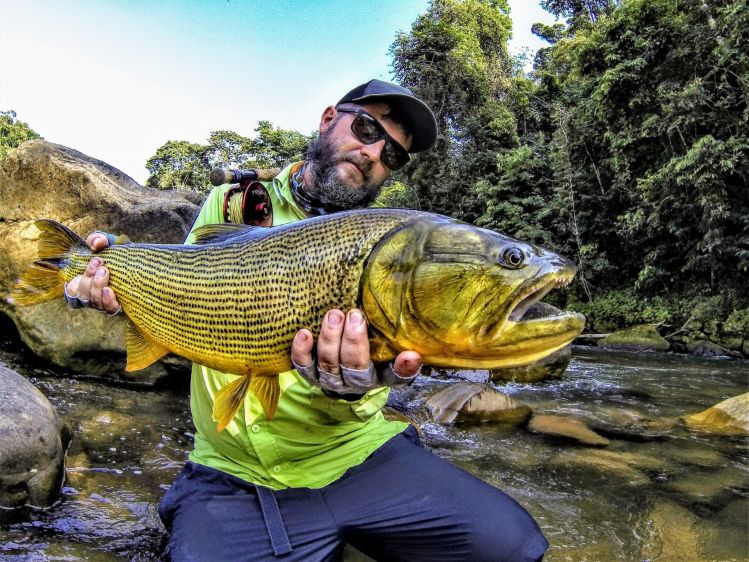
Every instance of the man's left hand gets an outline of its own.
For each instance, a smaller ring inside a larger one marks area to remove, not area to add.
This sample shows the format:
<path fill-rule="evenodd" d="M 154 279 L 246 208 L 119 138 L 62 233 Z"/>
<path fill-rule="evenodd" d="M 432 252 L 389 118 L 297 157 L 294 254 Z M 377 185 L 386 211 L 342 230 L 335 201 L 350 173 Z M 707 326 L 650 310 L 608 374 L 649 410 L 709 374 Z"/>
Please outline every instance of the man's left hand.
<path fill-rule="evenodd" d="M 302 328 L 296 335 L 292 343 L 291 359 L 295 367 L 303 377 L 331 393 L 342 395 L 361 395 L 374 388 L 381 386 L 409 385 L 421 370 L 421 357 L 416 351 L 402 351 L 391 364 L 378 371 L 371 362 L 366 320 L 360 310 L 354 309 L 345 314 L 338 309 L 328 311 L 323 320 L 317 344 L 316 360 L 313 355 L 314 339 L 310 331 Z"/>

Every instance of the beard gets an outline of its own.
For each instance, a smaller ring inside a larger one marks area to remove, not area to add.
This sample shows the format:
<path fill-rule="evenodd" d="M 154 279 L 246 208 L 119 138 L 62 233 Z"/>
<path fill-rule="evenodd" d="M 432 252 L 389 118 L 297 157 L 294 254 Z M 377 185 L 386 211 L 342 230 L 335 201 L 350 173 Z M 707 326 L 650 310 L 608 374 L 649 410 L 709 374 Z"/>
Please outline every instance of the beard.
<path fill-rule="evenodd" d="M 324 208 L 341 210 L 367 207 L 380 193 L 381 183 L 374 182 L 371 177 L 372 162 L 366 158 L 352 152 L 344 154 L 339 154 L 337 144 L 332 133 L 335 127 L 330 127 L 321 133 L 318 138 L 311 143 L 306 154 L 306 159 L 311 169 L 314 185 L 309 190 L 311 195 L 322 203 Z M 357 185 L 348 185 L 337 165 L 342 162 L 348 162 L 355 165 L 361 172 L 363 177 Z"/>

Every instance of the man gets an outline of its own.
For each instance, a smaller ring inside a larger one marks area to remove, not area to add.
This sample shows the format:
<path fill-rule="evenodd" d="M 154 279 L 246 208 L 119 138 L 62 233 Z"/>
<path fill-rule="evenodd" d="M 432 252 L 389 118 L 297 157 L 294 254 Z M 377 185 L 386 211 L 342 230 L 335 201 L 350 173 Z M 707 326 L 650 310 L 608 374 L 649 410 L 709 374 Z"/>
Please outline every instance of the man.
<path fill-rule="evenodd" d="M 326 312 L 316 346 L 311 332 L 301 329 L 293 340 L 291 358 L 296 369 L 280 375 L 282 393 L 274 419 L 268 422 L 257 400 L 250 393 L 227 429 L 218 433 L 212 415 L 214 393 L 236 377 L 194 364 L 191 383 L 191 408 L 196 429 L 195 444 L 189 461 L 162 501 L 158 510 L 170 534 L 168 554 L 173 560 L 338 560 L 346 541 L 378 560 L 540 560 L 548 544 L 532 518 L 507 495 L 421 448 L 415 429 L 405 423 L 385 421 L 381 411 L 387 400 L 389 386 L 411 383 L 420 370 L 421 357 L 414 351 L 404 351 L 389 365 L 375 369 L 370 360 L 366 321 L 360 310 Z M 267 184 L 274 226 L 329 212 L 364 207 L 375 199 L 383 182 L 409 159 L 408 153 L 425 151 L 435 143 L 438 129 L 432 111 L 406 88 L 374 79 L 354 89 L 322 113 L 319 138 L 310 147 L 305 161 L 290 165 Z M 108 273 L 101 260 L 94 258 L 83 276 L 72 281 L 66 289 L 68 300 L 88 302 L 98 309 L 114 314 L 119 308 L 115 294 L 107 287 Z M 224 198 L 230 186 L 214 188 L 203 206 L 193 227 L 224 221 Z M 103 234 L 92 234 L 87 243 L 98 251 L 113 241 Z"/>

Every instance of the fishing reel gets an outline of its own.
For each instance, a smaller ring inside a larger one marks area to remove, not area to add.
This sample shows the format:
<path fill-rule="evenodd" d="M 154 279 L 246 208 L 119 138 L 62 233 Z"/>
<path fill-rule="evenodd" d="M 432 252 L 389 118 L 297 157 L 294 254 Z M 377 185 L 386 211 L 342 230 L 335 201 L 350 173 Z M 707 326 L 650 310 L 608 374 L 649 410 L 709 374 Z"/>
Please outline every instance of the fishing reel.
<path fill-rule="evenodd" d="M 262 170 L 258 169 L 244 170 L 226 169 L 218 168 L 211 171 L 210 180 L 213 185 L 222 185 L 226 183 L 234 183 L 224 195 L 223 212 L 224 221 L 230 223 L 246 224 L 256 226 L 272 226 L 272 204 L 267 190 L 261 181 L 271 181 L 278 173 L 278 169 Z"/>

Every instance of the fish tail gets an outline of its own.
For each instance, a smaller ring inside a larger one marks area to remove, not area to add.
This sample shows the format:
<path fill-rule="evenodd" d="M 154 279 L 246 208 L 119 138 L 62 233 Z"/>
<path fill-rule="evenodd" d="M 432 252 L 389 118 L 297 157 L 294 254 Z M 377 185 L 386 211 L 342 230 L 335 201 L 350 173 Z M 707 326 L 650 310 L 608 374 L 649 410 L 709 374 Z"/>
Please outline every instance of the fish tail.
<path fill-rule="evenodd" d="M 72 249 L 78 247 L 85 250 L 86 245 L 84 240 L 65 226 L 55 221 L 49 220 L 37 220 L 34 225 L 41 231 L 38 243 L 38 260 L 29 268 L 23 274 L 10 294 L 13 303 L 23 306 L 38 304 L 63 296 L 64 278 L 63 271 L 69 263 L 69 255 Z"/>

